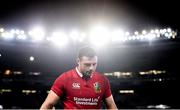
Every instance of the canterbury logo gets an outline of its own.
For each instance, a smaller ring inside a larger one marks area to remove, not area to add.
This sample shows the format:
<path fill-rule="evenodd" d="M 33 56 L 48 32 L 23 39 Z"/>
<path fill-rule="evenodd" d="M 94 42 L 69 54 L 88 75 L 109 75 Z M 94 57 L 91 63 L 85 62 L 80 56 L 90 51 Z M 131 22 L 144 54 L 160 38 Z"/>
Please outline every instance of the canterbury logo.
<path fill-rule="evenodd" d="M 80 89 L 80 83 L 73 83 L 72 86 L 72 88 L 76 89 Z"/>

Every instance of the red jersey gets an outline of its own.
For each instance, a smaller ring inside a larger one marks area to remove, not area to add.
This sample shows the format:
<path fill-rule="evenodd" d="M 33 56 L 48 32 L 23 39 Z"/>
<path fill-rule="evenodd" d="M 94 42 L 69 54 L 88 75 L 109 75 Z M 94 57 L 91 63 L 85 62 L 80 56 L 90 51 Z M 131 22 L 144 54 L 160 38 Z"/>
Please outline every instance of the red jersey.
<path fill-rule="evenodd" d="M 89 80 L 85 80 L 80 76 L 76 70 L 77 69 L 73 69 L 69 71 L 64 73 L 57 78 L 51 88 L 51 90 L 61 97 L 63 94 L 65 97 L 63 100 L 64 105 L 64 109 L 100 109 L 102 104 L 102 100 L 112 95 L 111 94 L 111 93 L 109 81 L 105 76 L 97 72 L 94 72 Z"/>

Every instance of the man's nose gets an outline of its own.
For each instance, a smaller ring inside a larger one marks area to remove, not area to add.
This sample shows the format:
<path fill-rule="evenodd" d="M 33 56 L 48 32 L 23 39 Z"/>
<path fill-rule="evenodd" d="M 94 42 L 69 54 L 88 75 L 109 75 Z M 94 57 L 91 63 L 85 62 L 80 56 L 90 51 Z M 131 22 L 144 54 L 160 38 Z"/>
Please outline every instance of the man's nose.
<path fill-rule="evenodd" d="M 93 70 L 94 66 L 92 64 L 89 68 L 89 70 Z"/>

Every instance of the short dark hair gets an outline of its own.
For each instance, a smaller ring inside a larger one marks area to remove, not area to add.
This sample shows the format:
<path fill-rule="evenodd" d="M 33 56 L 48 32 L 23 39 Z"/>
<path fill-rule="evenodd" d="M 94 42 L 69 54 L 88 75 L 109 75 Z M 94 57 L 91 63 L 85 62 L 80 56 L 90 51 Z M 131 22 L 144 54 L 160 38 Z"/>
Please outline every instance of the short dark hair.
<path fill-rule="evenodd" d="M 78 58 L 80 58 L 84 56 L 91 57 L 92 57 L 96 56 L 96 52 L 95 51 L 92 47 L 88 46 L 87 46 L 80 48 L 80 49 L 78 53 Z"/>

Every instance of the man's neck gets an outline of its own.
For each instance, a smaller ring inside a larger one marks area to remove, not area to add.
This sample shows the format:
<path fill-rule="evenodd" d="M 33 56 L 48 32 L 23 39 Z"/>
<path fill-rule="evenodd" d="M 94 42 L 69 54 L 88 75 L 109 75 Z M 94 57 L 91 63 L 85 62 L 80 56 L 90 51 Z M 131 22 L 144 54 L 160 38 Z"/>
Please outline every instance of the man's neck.
<path fill-rule="evenodd" d="M 80 71 L 79 67 L 76 67 L 76 70 L 79 76 L 82 77 L 83 77 L 83 75 Z"/>

